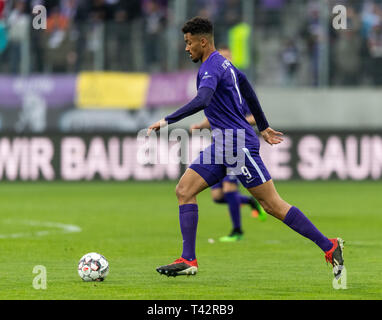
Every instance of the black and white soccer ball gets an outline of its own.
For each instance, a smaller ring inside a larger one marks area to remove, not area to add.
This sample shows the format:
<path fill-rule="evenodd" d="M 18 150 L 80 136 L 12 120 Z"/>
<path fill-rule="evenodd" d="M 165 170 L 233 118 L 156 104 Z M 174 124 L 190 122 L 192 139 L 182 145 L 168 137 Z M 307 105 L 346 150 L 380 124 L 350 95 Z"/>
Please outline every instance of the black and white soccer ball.
<path fill-rule="evenodd" d="M 109 264 L 105 257 L 99 253 L 91 252 L 93 253 L 88 253 L 83 256 L 80 260 L 78 264 L 78 273 L 82 280 L 87 281 L 103 281 L 109 273 Z"/>

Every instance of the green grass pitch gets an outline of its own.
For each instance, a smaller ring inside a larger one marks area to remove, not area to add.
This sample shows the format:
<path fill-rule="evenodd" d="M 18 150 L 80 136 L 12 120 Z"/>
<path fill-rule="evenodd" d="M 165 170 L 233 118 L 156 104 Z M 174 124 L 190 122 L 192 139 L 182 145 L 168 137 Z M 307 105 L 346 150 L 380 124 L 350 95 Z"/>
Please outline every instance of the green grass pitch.
<path fill-rule="evenodd" d="M 333 290 L 331 268 L 326 265 L 323 254 L 315 244 L 297 234 L 282 223 L 269 216 L 265 223 L 252 218 L 248 207 L 242 207 L 242 219 L 245 236 L 242 241 L 235 243 L 209 243 L 208 239 L 217 239 L 231 230 L 227 206 L 212 203 L 208 189 L 199 195 L 199 221 L 197 239 L 197 254 L 199 265 L 199 272 L 196 276 L 171 278 L 159 275 L 155 270 L 157 266 L 169 263 L 180 256 L 182 243 L 178 217 L 178 207 L 174 192 L 176 182 L 140 183 L 133 182 L 33 183 L 17 183 L 0 184 L 0 257 L 1 265 L 0 284 L 0 299 L 125 299 L 129 300 L 164 299 L 206 300 L 305 299 L 382 299 L 382 182 L 275 182 L 279 192 L 286 201 L 299 207 L 326 236 L 333 237 L 341 236 L 346 242 L 344 251 L 348 286 L 348 290 Z M 102 254 L 109 260 L 110 272 L 104 283 L 84 283 L 77 274 L 77 262 L 83 254 L 94 251 Z M 43 265 L 47 272 L 47 288 L 38 290 L 32 286 L 33 280 L 37 275 L 32 272 L 35 265 Z M 81 227 L 81 232 L 64 232 L 57 223 Z"/>

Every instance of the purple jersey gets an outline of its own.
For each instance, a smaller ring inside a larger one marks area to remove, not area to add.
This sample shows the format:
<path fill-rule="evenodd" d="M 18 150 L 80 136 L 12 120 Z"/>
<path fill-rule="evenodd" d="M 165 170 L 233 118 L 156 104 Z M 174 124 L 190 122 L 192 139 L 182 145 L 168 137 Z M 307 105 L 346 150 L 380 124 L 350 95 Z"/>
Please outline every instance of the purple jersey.
<path fill-rule="evenodd" d="M 205 114 L 210 123 L 214 139 L 212 145 L 205 149 L 191 165 L 190 168 L 197 172 L 211 187 L 225 177 L 228 169 L 236 176 L 246 188 L 255 187 L 271 179 L 269 174 L 259 154 L 260 143 L 255 131 L 245 118 L 249 109 L 262 129 L 265 129 L 268 125 L 257 98 L 253 90 L 243 74 L 239 71 L 224 57 L 215 50 L 200 67 L 197 82 L 198 91 L 211 89 L 214 93 L 210 101 L 204 109 Z M 241 92 L 239 88 L 244 88 L 247 92 Z M 245 135 L 243 140 L 241 132 Z"/>
<path fill-rule="evenodd" d="M 200 67 L 197 80 L 198 95 L 192 101 L 165 118 L 168 124 L 176 122 L 203 109 L 211 126 L 213 137 L 213 142 L 210 146 L 200 153 L 199 157 L 189 167 L 196 172 L 211 186 L 217 183 L 227 175 L 227 169 L 240 180 L 246 188 L 251 188 L 266 182 L 271 178 L 259 154 L 260 143 L 255 131 L 245 118 L 249 110 L 253 115 L 260 131 L 266 130 L 269 126 L 256 95 L 245 75 L 234 67 L 231 63 L 215 50 Z"/>
<path fill-rule="evenodd" d="M 253 128 L 246 120 L 246 115 L 251 113 L 245 100 L 240 91 L 237 69 L 225 58 L 215 50 L 200 67 L 197 80 L 197 90 L 204 87 L 209 88 L 215 91 L 211 101 L 207 108 L 204 109 L 205 114 L 209 121 L 212 130 L 217 129 L 221 130 L 222 134 L 225 135 L 225 130 L 229 129 L 233 130 L 233 136 L 235 140 L 237 129 L 245 130 L 245 145 L 251 145 L 259 148 L 259 140 Z"/>
<path fill-rule="evenodd" d="M 246 117 L 252 115 L 251 111 L 250 110 L 246 101 L 245 99 L 243 102 L 243 110 Z"/>

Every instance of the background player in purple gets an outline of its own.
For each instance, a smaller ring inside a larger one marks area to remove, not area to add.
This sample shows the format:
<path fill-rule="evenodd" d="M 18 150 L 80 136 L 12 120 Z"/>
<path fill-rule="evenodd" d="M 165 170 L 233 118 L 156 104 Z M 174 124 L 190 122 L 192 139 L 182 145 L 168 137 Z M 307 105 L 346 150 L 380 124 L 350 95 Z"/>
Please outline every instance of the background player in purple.
<path fill-rule="evenodd" d="M 259 154 L 259 140 L 254 130 L 246 120 L 242 107 L 242 101 L 245 99 L 256 121 L 259 131 L 266 142 L 272 145 L 282 142 L 282 133 L 273 130 L 269 125 L 254 91 L 244 74 L 238 70 L 226 59 L 215 50 L 212 23 L 207 19 L 197 17 L 186 22 L 182 29 L 186 46 L 186 51 L 194 63 L 201 62 L 197 80 L 198 94 L 192 101 L 164 119 L 159 120 L 148 128 L 148 135 L 153 131 L 203 110 L 210 123 L 214 134 L 214 129 L 218 129 L 211 146 L 204 150 L 182 176 L 176 188 L 176 194 L 179 205 L 179 218 L 183 241 L 183 251 L 181 257 L 170 264 L 162 266 L 155 269 L 161 274 L 165 274 L 169 276 L 186 275 L 195 275 L 198 270 L 198 265 L 195 251 L 198 214 L 197 195 L 205 189 L 221 180 L 226 174 L 227 168 L 240 169 L 242 173 L 238 177 L 241 182 L 261 204 L 267 212 L 301 235 L 313 241 L 325 254 L 325 259 L 333 265 L 333 272 L 336 278 L 340 276 L 343 269 L 343 240 L 339 238 L 329 239 L 321 233 L 303 213 L 296 207 L 289 204 L 280 197 L 269 174 L 264 165 Z M 233 147 L 235 153 L 236 164 L 231 162 L 234 158 L 231 152 Z M 242 131 L 244 131 L 244 147 L 242 147 Z M 220 140 L 224 141 L 223 146 L 219 146 Z M 229 134 L 233 136 L 233 140 L 229 140 Z"/>
<path fill-rule="evenodd" d="M 243 238 L 243 234 L 241 214 L 241 205 L 249 205 L 252 209 L 252 216 L 257 218 L 261 221 L 266 221 L 267 214 L 255 198 L 241 194 L 238 187 L 238 180 L 235 175 L 228 174 L 220 181 L 211 187 L 211 196 L 214 202 L 218 204 L 227 204 L 229 209 L 230 216 L 232 224 L 232 229 L 229 235 L 218 238 L 220 242 L 231 242 L 240 240 Z M 257 124 L 245 101 L 243 101 L 243 109 L 247 122 L 253 126 Z M 190 128 L 191 131 L 195 129 L 207 129 L 211 128 L 210 123 L 206 117 L 201 123 L 192 125 Z M 220 46 L 218 52 L 224 57 L 230 61 L 232 61 L 232 55 L 230 49 L 226 46 Z"/>

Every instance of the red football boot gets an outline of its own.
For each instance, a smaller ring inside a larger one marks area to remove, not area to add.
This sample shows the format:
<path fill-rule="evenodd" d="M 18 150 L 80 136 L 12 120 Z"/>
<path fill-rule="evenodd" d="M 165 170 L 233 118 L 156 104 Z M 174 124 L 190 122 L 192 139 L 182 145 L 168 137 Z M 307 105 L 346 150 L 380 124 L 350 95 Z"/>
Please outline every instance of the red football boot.
<path fill-rule="evenodd" d="M 181 257 L 181 258 L 177 259 L 172 263 L 171 264 L 162 266 L 157 268 L 156 271 L 162 274 L 175 277 L 179 275 L 196 275 L 198 268 L 197 260 L 195 259 L 191 261 L 189 261 Z"/>
<path fill-rule="evenodd" d="M 329 239 L 333 244 L 333 246 L 331 250 L 325 252 L 325 257 L 326 261 L 332 264 L 333 268 L 333 272 L 336 279 L 338 279 L 341 277 L 341 273 L 344 268 L 344 260 L 343 256 L 344 242 L 345 241 L 340 238 L 335 238 L 337 239 Z"/>

